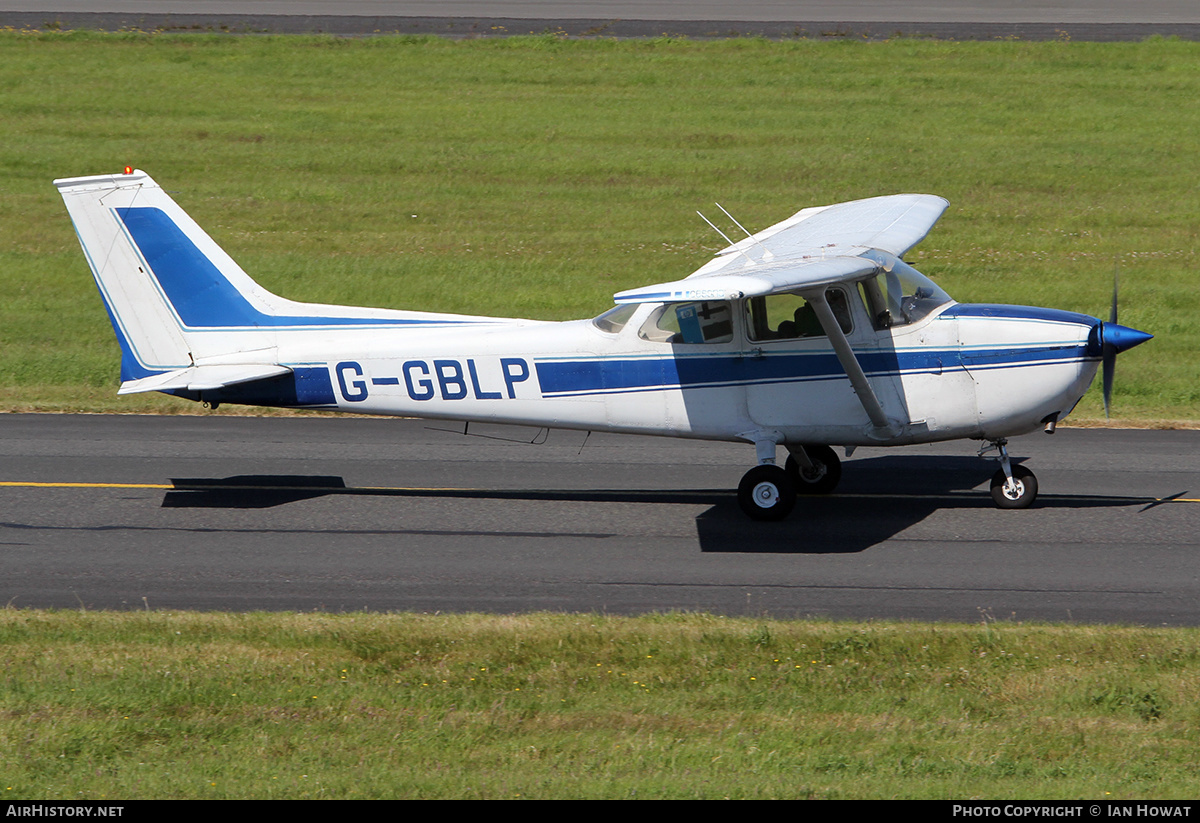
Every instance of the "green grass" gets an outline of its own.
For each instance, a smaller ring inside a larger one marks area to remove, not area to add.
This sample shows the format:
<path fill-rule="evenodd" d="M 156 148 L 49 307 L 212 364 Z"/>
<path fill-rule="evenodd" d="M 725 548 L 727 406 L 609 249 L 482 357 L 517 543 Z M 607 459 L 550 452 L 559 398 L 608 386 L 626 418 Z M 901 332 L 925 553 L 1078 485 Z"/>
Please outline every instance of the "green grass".
<path fill-rule="evenodd" d="M 911 259 L 961 301 L 1044 305 L 1106 316 L 1114 268 L 1122 275 L 1122 322 L 1158 335 L 1120 360 L 1115 407 L 1123 420 L 1200 420 L 1196 259 L 1200 180 L 1193 171 L 1200 144 L 1200 43 L 1157 39 L 1141 43 L 642 41 L 568 41 L 552 37 L 467 41 L 389 37 L 368 39 L 0 32 L 0 386 L 8 409 L 187 409 L 183 401 L 115 398 L 118 351 L 51 178 L 114 171 L 129 163 L 149 171 L 257 280 L 293 299 L 557 319 L 597 315 L 617 290 L 683 276 L 723 244 L 693 213 L 719 200 L 748 227 L 764 227 L 807 205 L 906 191 L 941 193 L 953 206 Z M 1076 413 L 1085 418 L 1102 414 L 1095 390 Z"/>
<path fill-rule="evenodd" d="M 780 220 L 802 206 L 904 191 L 942 193 L 953 206 L 911 259 L 960 300 L 1025 303 L 1106 314 L 1114 265 L 1122 277 L 1122 321 L 1158 336 L 1120 359 L 1116 410 L 1129 422 L 1200 420 L 1196 271 L 1200 130 L 1200 43 L 1062 43 L 565 41 L 550 37 L 487 41 L 61 34 L 0 33 L 0 408 L 167 411 L 193 408 L 172 399 L 115 396 L 118 350 L 51 178 L 114 171 L 128 162 L 147 170 L 264 286 L 294 299 L 561 319 L 599 314 L 616 290 L 683 276 L 722 244 L 692 212 L 718 200 L 754 229 Z M 798 623 L 706 617 L 115 614 L 0 611 L 0 791 L 5 799 L 184 797 L 873 797 L 1140 798 L 1197 796 L 1198 662 L 1196 631 L 1039 626 Z M 1085 419 L 1102 413 L 1094 392 L 1079 409 Z"/>
<path fill-rule="evenodd" d="M 47 612 L 0 610 L 0 791 L 5 799 L 270 798 L 885 798 L 1130 799 L 1195 797 L 1200 788 L 1195 752 L 1200 740 L 1200 646 L 1195 629 L 1125 629 L 984 622 L 976 626 L 737 619 L 700 615 L 663 615 L 629 618 L 592 615 L 348 615 Z"/>

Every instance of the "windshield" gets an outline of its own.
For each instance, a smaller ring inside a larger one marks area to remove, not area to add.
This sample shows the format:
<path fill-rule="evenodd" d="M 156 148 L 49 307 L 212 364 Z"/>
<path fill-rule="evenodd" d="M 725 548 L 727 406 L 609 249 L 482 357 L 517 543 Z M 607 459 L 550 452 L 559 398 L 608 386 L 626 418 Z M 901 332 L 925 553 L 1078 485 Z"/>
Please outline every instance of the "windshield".
<path fill-rule="evenodd" d="M 881 329 L 910 324 L 925 318 L 936 309 L 952 301 L 949 295 L 931 280 L 903 261 L 895 260 L 891 271 L 883 271 L 873 278 L 860 282 L 860 288 L 876 329 Z"/>

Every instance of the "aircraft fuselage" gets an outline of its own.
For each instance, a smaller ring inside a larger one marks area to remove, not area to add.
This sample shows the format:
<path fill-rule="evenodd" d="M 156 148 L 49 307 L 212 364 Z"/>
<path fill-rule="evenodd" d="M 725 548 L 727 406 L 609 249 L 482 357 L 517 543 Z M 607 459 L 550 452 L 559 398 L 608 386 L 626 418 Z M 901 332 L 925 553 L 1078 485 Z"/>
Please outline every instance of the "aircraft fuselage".
<path fill-rule="evenodd" d="M 294 370 L 271 385 L 233 386 L 207 392 L 176 392 L 206 401 L 323 408 L 345 412 L 478 421 L 725 440 L 745 440 L 747 433 L 766 428 L 780 432 L 780 442 L 867 445 L 907 444 L 959 438 L 995 439 L 1032 431 L 1052 415 L 1064 418 L 1090 385 L 1100 360 L 1087 341 L 1100 320 L 1073 313 L 1031 308 L 952 303 L 917 324 L 874 331 L 865 311 L 855 314 L 849 339 L 888 415 L 901 429 L 885 441 L 876 435 L 826 337 L 755 342 L 748 339 L 743 307 L 733 306 L 733 331 L 728 341 L 696 344 L 647 341 L 638 332 L 656 305 L 643 306 L 615 333 L 603 331 L 591 320 L 557 322 L 476 320 L 451 327 L 355 330 L 303 334 L 279 331 L 271 359 Z"/>

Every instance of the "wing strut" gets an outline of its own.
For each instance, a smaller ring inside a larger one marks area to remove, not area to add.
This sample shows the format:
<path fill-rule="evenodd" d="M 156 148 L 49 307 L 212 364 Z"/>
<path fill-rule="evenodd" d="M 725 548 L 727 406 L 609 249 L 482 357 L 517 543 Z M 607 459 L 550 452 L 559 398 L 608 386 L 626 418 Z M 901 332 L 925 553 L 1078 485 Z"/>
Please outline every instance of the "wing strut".
<path fill-rule="evenodd" d="M 829 339 L 841 365 L 845 371 L 859 400 L 867 414 L 874 428 L 873 436 L 883 439 L 894 437 L 900 432 L 901 427 L 895 422 L 888 419 L 878 398 L 871 386 L 847 339 L 827 302 L 825 288 L 818 293 L 806 295 L 812 304 L 822 327 Z"/>

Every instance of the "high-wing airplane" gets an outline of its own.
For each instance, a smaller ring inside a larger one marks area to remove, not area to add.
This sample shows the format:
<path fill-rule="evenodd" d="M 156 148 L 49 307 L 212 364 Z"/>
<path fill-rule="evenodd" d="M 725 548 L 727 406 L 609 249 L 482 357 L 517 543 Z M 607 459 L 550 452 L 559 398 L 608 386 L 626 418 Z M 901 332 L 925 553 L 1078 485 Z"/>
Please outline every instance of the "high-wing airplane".
<path fill-rule="evenodd" d="M 1109 322 L 1054 309 L 958 303 L 901 257 L 924 238 L 949 204 L 940 197 L 905 193 L 807 209 L 728 246 L 688 278 L 617 293 L 614 307 L 593 319 L 552 322 L 298 303 L 272 294 L 255 283 L 147 174 L 127 168 L 125 173 L 56 180 L 123 352 L 119 394 L 158 391 L 215 406 L 231 403 L 684 437 L 754 444 L 757 461 L 739 483 L 739 504 L 752 519 L 773 520 L 787 516 L 799 494 L 828 493 L 838 484 L 842 468 L 833 447 L 889 446 L 968 438 L 996 447 L 1000 465 L 992 480 L 992 498 L 1002 508 L 1026 508 L 1038 494 L 1035 476 L 1009 459 L 1006 438 L 1055 425 L 1073 409 L 1103 363 L 1107 411 L 1115 355 L 1152 337 L 1116 323 L 1116 294 Z M 784 466 L 775 463 L 779 446 L 788 453 Z"/>

